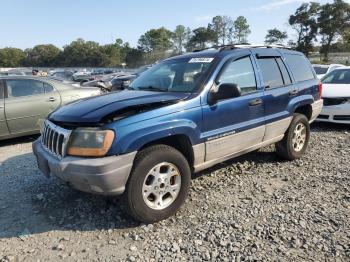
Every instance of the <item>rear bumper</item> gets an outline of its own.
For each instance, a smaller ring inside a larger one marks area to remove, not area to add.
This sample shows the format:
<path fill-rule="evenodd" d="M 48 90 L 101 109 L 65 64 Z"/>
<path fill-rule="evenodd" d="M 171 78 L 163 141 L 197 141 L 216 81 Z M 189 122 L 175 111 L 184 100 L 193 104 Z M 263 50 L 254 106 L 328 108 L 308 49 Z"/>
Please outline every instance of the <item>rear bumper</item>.
<path fill-rule="evenodd" d="M 321 99 L 315 102 L 311 105 L 312 107 L 312 115 L 310 121 L 310 123 L 314 122 L 321 112 L 323 107 L 323 100 Z"/>
<path fill-rule="evenodd" d="M 317 121 L 322 122 L 328 122 L 346 124 L 350 124 L 350 103 L 346 103 L 346 104 L 331 106 L 327 106 L 323 107 L 321 114 L 318 116 Z"/>
<path fill-rule="evenodd" d="M 93 158 L 67 157 L 60 159 L 48 152 L 43 146 L 40 138 L 33 143 L 33 151 L 37 159 L 39 169 L 48 177 L 53 175 L 68 183 L 78 190 L 91 193 L 106 195 L 119 195 L 124 192 L 126 183 L 130 174 L 136 152 L 118 156 L 113 156 L 101 158 Z"/>

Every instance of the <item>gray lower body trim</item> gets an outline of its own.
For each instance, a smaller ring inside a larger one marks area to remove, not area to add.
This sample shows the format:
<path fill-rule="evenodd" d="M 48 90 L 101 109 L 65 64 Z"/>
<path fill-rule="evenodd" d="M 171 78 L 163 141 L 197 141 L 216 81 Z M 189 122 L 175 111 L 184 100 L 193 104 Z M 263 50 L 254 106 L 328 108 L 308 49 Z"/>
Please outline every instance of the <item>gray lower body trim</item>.
<path fill-rule="evenodd" d="M 205 161 L 210 161 L 243 149 L 259 143 L 261 142 L 265 133 L 265 126 L 263 125 L 252 129 L 235 134 L 230 135 L 217 139 L 209 141 L 205 143 L 206 148 L 206 152 Z"/>
<path fill-rule="evenodd" d="M 322 110 L 323 106 L 323 100 L 321 99 L 315 102 L 311 105 L 312 107 L 312 115 L 310 120 L 310 124 L 311 123 L 316 120 L 316 119 L 320 114 Z"/>
<path fill-rule="evenodd" d="M 293 117 L 288 117 L 281 120 L 275 121 L 277 122 L 270 123 L 266 125 L 265 134 L 263 140 L 264 141 L 266 141 L 274 139 L 274 138 L 284 134 L 290 125 L 291 121 L 292 121 Z"/>
<path fill-rule="evenodd" d="M 42 145 L 41 140 L 39 139 L 33 143 L 33 151 L 36 157 L 39 168 L 44 174 L 46 176 L 54 175 L 64 181 L 67 182 L 75 188 L 81 191 L 98 194 L 107 195 L 119 195 L 124 192 L 126 183 L 130 174 L 135 156 L 137 152 L 127 154 L 118 156 L 112 156 L 100 158 L 65 157 L 61 160 L 47 152 Z"/>
<path fill-rule="evenodd" d="M 200 165 L 201 163 L 205 162 L 205 143 L 200 143 L 202 144 L 198 144 L 194 146 L 193 145 L 194 161 L 194 166 Z"/>
<path fill-rule="evenodd" d="M 194 154 L 194 171 L 197 172 L 233 158 L 255 150 L 268 145 L 281 141 L 292 120 L 292 116 L 287 118 L 280 120 L 236 134 L 231 135 L 194 146 L 193 148 Z"/>
<path fill-rule="evenodd" d="M 199 164 L 195 166 L 194 167 L 194 172 L 198 172 L 211 167 L 217 164 L 228 160 L 245 154 L 258 149 L 265 146 L 281 141 L 283 139 L 284 135 L 279 135 L 281 136 L 276 137 L 273 139 L 265 141 L 255 145 L 242 150 L 228 155 Z"/>

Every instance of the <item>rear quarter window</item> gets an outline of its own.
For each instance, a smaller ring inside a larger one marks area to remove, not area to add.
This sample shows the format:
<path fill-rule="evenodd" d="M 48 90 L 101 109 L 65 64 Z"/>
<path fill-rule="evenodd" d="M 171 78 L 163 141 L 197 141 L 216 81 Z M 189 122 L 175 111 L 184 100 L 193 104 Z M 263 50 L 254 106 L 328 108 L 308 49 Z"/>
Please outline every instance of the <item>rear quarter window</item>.
<path fill-rule="evenodd" d="M 285 57 L 287 62 L 290 67 L 295 78 L 297 82 L 300 82 L 315 79 L 315 77 L 312 70 L 311 65 L 305 56 L 301 55 L 291 54 L 286 54 Z"/>

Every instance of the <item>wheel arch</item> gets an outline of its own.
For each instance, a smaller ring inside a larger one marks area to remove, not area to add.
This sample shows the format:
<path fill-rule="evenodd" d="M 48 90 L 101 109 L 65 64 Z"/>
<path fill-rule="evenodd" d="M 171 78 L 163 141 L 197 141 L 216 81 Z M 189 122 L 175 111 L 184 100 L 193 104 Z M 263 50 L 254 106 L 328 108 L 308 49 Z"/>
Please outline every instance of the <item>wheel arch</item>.
<path fill-rule="evenodd" d="M 314 100 L 312 96 L 301 96 L 292 100 L 290 105 L 292 106 L 292 114 L 295 113 L 299 113 L 304 115 L 309 119 L 307 120 L 311 120 L 312 116 L 312 111 L 313 111 L 312 107 L 312 103 L 314 103 Z"/>
<path fill-rule="evenodd" d="M 184 156 L 187 160 L 191 168 L 193 168 L 194 164 L 194 154 L 192 142 L 188 136 L 184 134 L 174 134 L 176 135 L 172 135 L 165 137 L 153 140 L 143 144 L 139 150 L 140 151 L 151 146 L 161 144 L 170 146 L 176 149 L 184 155 Z"/>
<path fill-rule="evenodd" d="M 307 120 L 311 120 L 312 114 L 312 108 L 311 104 L 306 104 L 304 105 L 300 105 L 296 107 L 294 112 L 297 113 L 299 113 L 304 115 L 309 119 Z"/>

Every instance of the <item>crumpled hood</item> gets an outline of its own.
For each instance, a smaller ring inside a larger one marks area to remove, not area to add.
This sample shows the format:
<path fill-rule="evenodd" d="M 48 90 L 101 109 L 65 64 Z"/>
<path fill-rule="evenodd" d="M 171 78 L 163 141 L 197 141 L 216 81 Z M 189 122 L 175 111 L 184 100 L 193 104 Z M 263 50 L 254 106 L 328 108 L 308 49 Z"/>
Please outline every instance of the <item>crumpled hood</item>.
<path fill-rule="evenodd" d="M 329 98 L 343 98 L 350 97 L 350 84 L 323 84 L 323 86 L 322 97 Z"/>
<path fill-rule="evenodd" d="M 90 124 L 99 122 L 105 117 L 112 114 L 117 115 L 119 111 L 124 113 L 129 108 L 148 105 L 151 109 L 153 104 L 159 106 L 163 103 L 166 105 L 172 102 L 176 103 L 178 101 L 184 99 L 190 95 L 189 93 L 171 92 L 168 93 L 160 92 L 138 91 L 124 90 L 126 91 L 117 92 L 81 100 L 69 104 L 60 108 L 51 114 L 49 116 L 50 121 L 68 123 L 83 123 Z"/>

